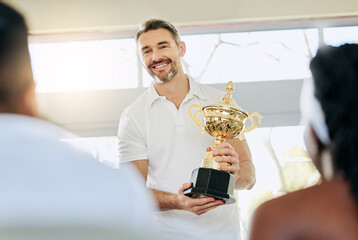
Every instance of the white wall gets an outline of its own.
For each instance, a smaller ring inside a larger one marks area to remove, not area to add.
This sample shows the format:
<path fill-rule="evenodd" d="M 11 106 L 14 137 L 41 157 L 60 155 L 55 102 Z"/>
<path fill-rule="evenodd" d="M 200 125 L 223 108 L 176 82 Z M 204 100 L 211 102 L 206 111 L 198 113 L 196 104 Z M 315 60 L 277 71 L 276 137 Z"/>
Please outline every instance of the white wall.
<path fill-rule="evenodd" d="M 67 93 L 39 93 L 38 96 L 41 104 L 41 110 L 48 119 L 58 123 L 66 128 L 75 132 L 84 137 L 97 136 L 113 136 L 117 134 L 118 123 L 123 109 L 127 106 L 145 90 L 143 89 L 127 89 L 125 90 L 108 90 Z M 249 113 L 254 112 L 259 112 L 263 117 L 261 127 L 283 126 L 298 125 L 300 121 L 299 104 L 299 99 L 302 82 L 301 80 L 292 80 L 288 81 L 283 81 L 243 83 L 236 83 L 233 96 L 238 105 Z M 216 84 L 212 86 L 225 92 L 225 84 Z"/>
<path fill-rule="evenodd" d="M 69 31 L 96 29 L 102 30 L 107 28 L 114 29 L 131 29 L 135 28 L 146 19 L 150 17 L 158 17 L 166 19 L 172 22 L 178 26 L 183 25 L 201 24 L 231 22 L 240 22 L 270 20 L 327 17 L 358 16 L 358 0 L 343 0 L 339 1 L 333 0 L 222 0 L 218 1 L 208 0 L 180 0 L 175 1 L 165 0 L 4 0 L 8 3 L 16 7 L 25 14 L 28 21 L 29 27 L 32 33 L 64 32 Z"/>

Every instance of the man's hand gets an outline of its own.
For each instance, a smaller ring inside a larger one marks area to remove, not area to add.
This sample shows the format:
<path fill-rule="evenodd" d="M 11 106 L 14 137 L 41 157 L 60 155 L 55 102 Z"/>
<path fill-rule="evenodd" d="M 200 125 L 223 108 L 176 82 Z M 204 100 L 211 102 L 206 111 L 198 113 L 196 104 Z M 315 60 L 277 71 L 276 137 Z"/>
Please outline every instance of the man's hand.
<path fill-rule="evenodd" d="M 194 213 L 198 215 L 200 215 L 209 211 L 221 205 L 224 205 L 224 202 L 221 200 L 217 200 L 213 197 L 193 198 L 184 195 L 184 191 L 192 186 L 192 183 L 184 183 L 180 189 L 179 190 L 177 196 L 177 203 L 180 209 L 186 210 Z"/>
<path fill-rule="evenodd" d="M 231 173 L 236 176 L 238 173 L 240 169 L 239 160 L 238 155 L 234 148 L 227 142 L 223 142 L 214 148 L 212 154 L 215 158 L 215 161 L 221 163 L 227 162 L 230 166 L 226 166 L 224 164 L 221 168 L 222 171 L 226 171 Z"/>

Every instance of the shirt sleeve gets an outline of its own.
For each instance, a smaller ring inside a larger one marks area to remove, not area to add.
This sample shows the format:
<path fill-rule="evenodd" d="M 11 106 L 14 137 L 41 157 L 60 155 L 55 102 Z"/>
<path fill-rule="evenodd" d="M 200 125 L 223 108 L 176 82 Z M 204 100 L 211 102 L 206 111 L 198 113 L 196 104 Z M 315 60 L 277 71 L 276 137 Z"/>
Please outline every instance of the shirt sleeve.
<path fill-rule="evenodd" d="M 147 146 L 144 136 L 143 132 L 145 128 L 139 128 L 139 125 L 136 119 L 132 115 L 127 112 L 129 111 L 124 111 L 122 115 L 119 123 L 118 134 L 117 133 L 118 139 L 118 143 L 119 163 L 123 163 L 137 160 L 148 159 Z"/>

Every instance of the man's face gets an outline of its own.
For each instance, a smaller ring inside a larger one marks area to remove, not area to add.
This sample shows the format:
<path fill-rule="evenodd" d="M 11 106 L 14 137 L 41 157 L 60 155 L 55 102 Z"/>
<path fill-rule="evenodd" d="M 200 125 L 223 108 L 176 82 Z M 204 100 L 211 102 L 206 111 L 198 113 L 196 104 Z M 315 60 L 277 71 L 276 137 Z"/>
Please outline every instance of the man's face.
<path fill-rule="evenodd" d="M 143 64 L 150 75 L 155 79 L 160 82 L 167 82 L 173 79 L 181 68 L 180 58 L 185 55 L 185 45 L 182 41 L 178 46 L 175 41 L 173 37 L 169 31 L 165 29 L 158 29 L 156 30 L 151 30 L 141 35 L 138 40 L 138 46 Z"/>

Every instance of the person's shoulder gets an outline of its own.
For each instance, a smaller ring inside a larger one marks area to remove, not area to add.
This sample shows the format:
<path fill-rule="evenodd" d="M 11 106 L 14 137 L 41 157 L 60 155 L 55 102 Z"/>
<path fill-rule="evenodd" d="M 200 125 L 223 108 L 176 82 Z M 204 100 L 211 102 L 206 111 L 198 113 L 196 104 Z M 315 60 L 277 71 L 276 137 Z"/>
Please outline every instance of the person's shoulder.
<path fill-rule="evenodd" d="M 225 93 L 225 92 L 216 87 L 207 84 L 197 83 L 198 89 L 204 94 L 208 101 L 215 103 L 219 101 L 224 97 Z"/>
<path fill-rule="evenodd" d="M 130 129 L 128 127 L 129 125 L 133 127 L 138 128 L 138 127 L 142 129 L 145 125 L 146 118 L 145 118 L 147 110 L 145 109 L 149 107 L 148 99 L 149 97 L 149 89 L 147 89 L 137 98 L 128 106 L 123 110 L 119 123 L 119 127 L 118 132 L 126 132 Z"/>
<path fill-rule="evenodd" d="M 149 89 L 147 89 L 137 98 L 128 106 L 124 109 L 124 114 L 128 114 L 133 115 L 141 114 L 142 115 L 145 108 L 147 107 L 148 103 Z"/>
<path fill-rule="evenodd" d="M 312 236 L 320 236 L 315 239 L 326 239 L 327 234 L 333 236 L 338 236 L 342 232 L 346 232 L 347 235 L 353 235 L 357 233 L 357 229 L 356 204 L 350 193 L 348 185 L 342 181 L 331 181 L 286 194 L 263 203 L 256 209 L 253 215 L 250 227 L 251 240 L 260 239 L 280 239 L 284 236 L 288 237 L 297 236 L 304 232 L 307 237 Z M 336 220 L 338 224 L 332 224 L 331 218 Z M 335 240 L 340 238 L 331 238 Z"/>
<path fill-rule="evenodd" d="M 249 230 L 250 240 L 262 240 L 287 239 L 282 236 L 290 235 L 295 231 L 296 213 L 297 211 L 303 203 L 299 201 L 300 195 L 296 200 L 296 196 L 301 194 L 292 193 L 288 193 L 288 194 L 266 201 L 256 208 L 252 216 L 250 223 Z M 283 228 L 286 231 L 282 231 Z"/>
<path fill-rule="evenodd" d="M 348 184 L 344 181 L 340 180 L 335 180 L 333 181 L 324 182 L 320 184 L 296 191 L 288 193 L 282 196 L 268 202 L 270 206 L 276 206 L 282 208 L 286 208 L 291 212 L 296 211 L 301 213 L 305 210 L 309 211 L 312 210 L 306 206 L 312 206 L 313 210 L 317 210 L 326 207 L 328 207 L 332 204 L 338 204 L 339 201 L 350 198 L 350 192 Z"/>
<path fill-rule="evenodd" d="M 265 217 L 270 216 L 273 224 L 274 220 L 281 221 L 288 217 L 297 213 L 302 213 L 302 209 L 304 210 L 308 201 L 310 204 L 314 204 L 314 202 L 318 201 L 319 195 L 317 195 L 320 191 L 320 186 L 314 186 L 306 189 L 302 189 L 297 191 L 291 192 L 285 194 L 267 201 L 263 203 L 256 209 L 255 214 L 256 217 Z"/>
<path fill-rule="evenodd" d="M 2 128 L 2 124 L 7 123 L 3 126 L 5 130 L 9 132 L 9 135 L 20 135 L 25 138 L 28 135 L 35 138 L 37 137 L 42 138 L 55 139 L 57 140 L 63 138 L 70 138 L 77 137 L 77 135 L 65 129 L 64 128 L 46 120 L 19 114 L 2 114 L 0 121 L 0 128 Z"/>
<path fill-rule="evenodd" d="M 222 94 L 225 92 L 223 91 L 218 88 L 214 86 L 216 85 L 205 84 L 201 83 L 197 83 L 197 86 L 202 90 L 209 93 L 216 94 Z"/>

